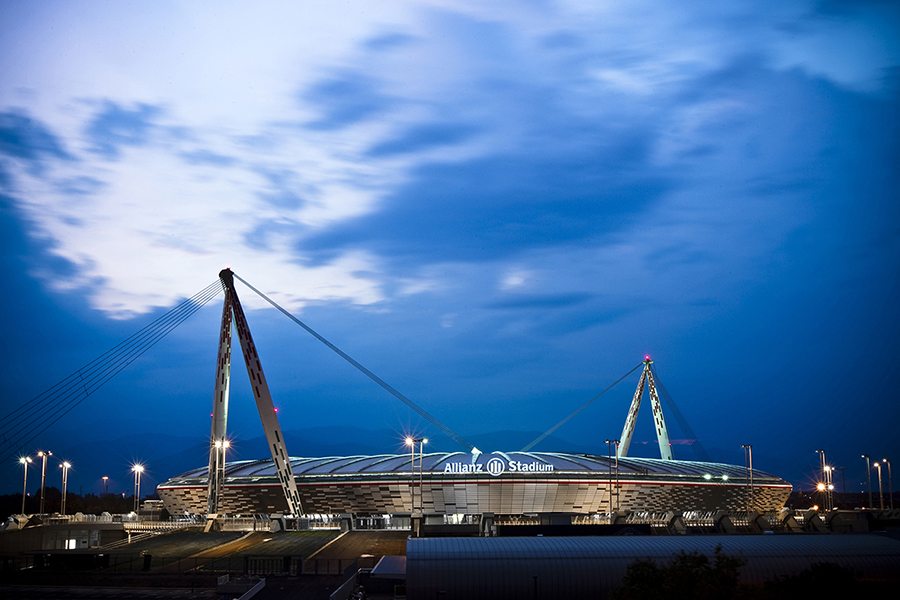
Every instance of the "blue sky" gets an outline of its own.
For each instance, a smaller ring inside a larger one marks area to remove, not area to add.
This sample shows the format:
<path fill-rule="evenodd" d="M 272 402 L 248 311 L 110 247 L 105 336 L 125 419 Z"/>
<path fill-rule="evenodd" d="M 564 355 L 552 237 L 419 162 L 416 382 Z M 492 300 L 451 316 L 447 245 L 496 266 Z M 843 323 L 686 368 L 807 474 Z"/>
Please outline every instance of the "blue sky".
<path fill-rule="evenodd" d="M 228 265 L 464 435 L 504 431 L 540 433 L 650 353 L 669 392 L 713 459 L 741 463 L 740 443 L 753 442 L 758 465 L 805 486 L 812 480 L 817 448 L 824 448 L 845 471 L 849 490 L 864 477 L 859 454 L 899 455 L 893 354 L 900 329 L 900 204 L 898 194 L 900 11 L 893 2 L 661 3 L 493 3 L 436 1 L 413 3 L 321 2 L 203 3 L 4 2 L 0 33 L 0 220 L 5 280 L 2 409 L 8 412 L 214 279 Z M 108 471 L 125 481 L 130 460 L 150 464 L 149 481 L 165 480 L 174 466 L 204 464 L 220 304 L 215 302 L 35 441 L 74 462 L 71 478 L 87 491 Z M 241 288 L 286 431 L 345 425 L 396 432 L 433 429 Z M 619 435 L 636 377 L 557 433 L 560 446 L 602 452 L 602 439 Z M 236 368 L 231 427 L 238 458 L 256 458 L 250 440 L 261 434 L 241 368 Z M 3 490 L 20 485 L 16 456 L 0 472 Z M 646 415 L 634 449 L 652 456 L 652 432 Z M 295 454 L 317 450 L 299 439 L 288 447 Z M 686 438 L 669 416 L 674 439 Z M 694 459 L 685 445 L 675 455 Z"/>

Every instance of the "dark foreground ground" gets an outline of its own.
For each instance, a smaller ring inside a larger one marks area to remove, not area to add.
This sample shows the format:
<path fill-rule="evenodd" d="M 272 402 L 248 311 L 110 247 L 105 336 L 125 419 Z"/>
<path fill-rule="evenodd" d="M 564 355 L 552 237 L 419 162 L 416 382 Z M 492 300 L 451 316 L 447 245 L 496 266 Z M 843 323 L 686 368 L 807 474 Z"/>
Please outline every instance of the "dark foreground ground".
<path fill-rule="evenodd" d="M 620 600 L 660 597 L 763 599 L 818 597 L 894 597 L 900 588 L 900 530 L 853 534 L 813 533 L 720 536 L 729 557 L 745 552 L 745 569 L 770 566 L 747 549 L 767 540 L 792 539 L 784 548 L 795 547 L 802 539 L 832 541 L 833 555 L 810 561 L 807 556 L 776 556 L 774 560 L 796 561 L 791 577 L 770 583 L 735 576 L 729 585 L 728 561 L 718 564 L 709 549 L 719 544 L 710 535 L 616 536 L 597 538 L 598 542 L 565 536 L 490 538 L 434 538 L 408 543 L 407 531 L 364 531 L 224 532 L 204 533 L 196 528 L 137 538 L 131 544 L 112 544 L 98 550 L 51 551 L 29 548 L 31 538 L 23 532 L 0 533 L 0 599 L 112 600 L 116 599 L 161 600 L 237 598 L 262 576 L 267 582 L 255 600 L 325 599 L 338 589 L 348 591 L 364 583 L 370 600 L 395 597 L 395 593 L 409 592 L 408 598 L 476 598 L 455 584 L 484 578 L 483 590 L 502 577 L 528 582 L 528 591 L 509 583 L 509 594 L 483 596 L 492 598 L 616 598 Z M 621 582 L 589 596 L 554 595 L 554 576 L 573 580 L 592 572 L 610 573 L 615 560 Z M 367 571 L 383 556 L 402 556 L 410 560 L 407 581 L 373 581 Z M 860 554 L 852 548 L 863 548 L 874 561 L 894 560 L 893 567 L 870 566 L 858 571 L 840 566 L 840 554 Z M 535 553 L 566 544 L 588 548 L 609 547 L 611 557 L 552 552 L 543 558 Z M 868 549 L 867 540 L 880 543 L 881 559 Z M 640 564 L 643 555 L 652 556 L 659 566 Z M 527 552 L 535 555 L 512 558 L 509 552 Z M 530 559 L 534 568 L 526 574 L 521 569 Z M 440 590 L 431 584 L 441 580 Z"/>

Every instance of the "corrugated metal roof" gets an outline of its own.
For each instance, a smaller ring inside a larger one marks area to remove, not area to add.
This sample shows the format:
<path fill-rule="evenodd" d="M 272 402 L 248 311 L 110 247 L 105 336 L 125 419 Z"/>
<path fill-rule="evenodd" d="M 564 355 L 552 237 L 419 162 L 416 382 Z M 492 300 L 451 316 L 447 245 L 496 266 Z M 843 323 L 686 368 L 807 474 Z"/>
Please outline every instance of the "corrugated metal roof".
<path fill-rule="evenodd" d="M 797 574 L 815 563 L 830 563 L 851 569 L 867 579 L 896 580 L 896 565 L 900 563 L 900 541 L 876 535 L 745 535 L 741 536 L 671 536 L 487 538 L 410 538 L 407 547 L 407 584 L 410 597 L 511 598 L 596 598 L 620 585 L 628 566 L 641 558 L 667 563 L 679 552 L 698 553 L 712 557 L 719 546 L 726 555 L 743 559 L 739 580 L 745 583 L 759 583 Z"/>

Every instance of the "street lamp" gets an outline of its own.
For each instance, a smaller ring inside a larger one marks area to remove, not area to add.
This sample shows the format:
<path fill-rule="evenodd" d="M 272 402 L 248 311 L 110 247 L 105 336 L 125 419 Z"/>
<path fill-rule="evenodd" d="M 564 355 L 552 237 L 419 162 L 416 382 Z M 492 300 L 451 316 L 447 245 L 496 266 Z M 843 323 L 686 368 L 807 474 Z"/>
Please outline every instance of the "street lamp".
<path fill-rule="evenodd" d="M 68 472 L 72 465 L 67 461 L 63 461 L 60 466 L 62 470 L 62 487 L 61 506 L 60 511 L 61 515 L 66 515 L 66 510 L 67 484 Z"/>
<path fill-rule="evenodd" d="M 214 445 L 217 450 L 216 455 L 216 479 L 222 481 L 224 484 L 224 473 L 226 465 L 226 452 L 229 447 L 230 449 L 230 441 L 226 439 L 221 440 L 216 440 Z"/>
<path fill-rule="evenodd" d="M 889 497 L 890 507 L 892 511 L 894 508 L 893 494 L 892 483 L 892 477 L 891 462 L 888 458 L 883 458 L 882 462 L 888 466 L 889 484 Z"/>
<path fill-rule="evenodd" d="M 47 458 L 52 455 L 52 451 L 47 451 L 39 450 L 36 455 L 42 458 L 41 485 L 40 493 L 39 514 L 44 514 L 45 496 L 45 486 L 46 470 Z"/>
<path fill-rule="evenodd" d="M 133 465 L 131 469 L 134 474 L 134 493 L 135 497 L 134 504 L 134 511 L 137 516 L 139 512 L 140 484 L 141 476 L 145 469 L 143 465 L 139 463 Z"/>
<path fill-rule="evenodd" d="M 826 488 L 827 510 L 834 510 L 833 495 L 834 488 L 833 481 L 833 467 L 825 464 L 824 469 Z"/>
<path fill-rule="evenodd" d="M 105 475 L 101 477 L 103 484 L 103 491 L 104 495 L 108 495 L 108 484 L 109 476 Z"/>
<path fill-rule="evenodd" d="M 830 511 L 833 507 L 833 502 L 830 491 L 834 489 L 828 487 L 831 483 L 831 468 L 827 465 L 825 449 L 819 449 L 815 451 L 819 455 L 820 463 L 820 467 L 823 477 L 824 486 L 825 494 L 824 492 L 825 509 Z"/>
<path fill-rule="evenodd" d="M 422 504 L 422 482 L 423 460 L 423 446 L 428 443 L 428 438 L 418 438 L 411 436 L 406 436 L 404 443 L 410 448 L 411 458 L 411 499 L 412 503 L 411 514 L 415 514 L 416 510 L 415 495 L 415 447 L 418 442 L 419 446 L 420 454 L 419 469 L 420 473 L 419 484 L 420 508 Z"/>
<path fill-rule="evenodd" d="M 861 458 L 865 460 L 866 466 L 867 483 L 868 497 L 868 504 L 869 509 L 873 509 L 873 503 L 872 488 L 871 475 L 870 456 L 862 453 Z"/>
<path fill-rule="evenodd" d="M 25 512 L 25 503 L 27 487 L 27 476 L 28 464 L 33 462 L 31 456 L 24 456 L 19 458 L 19 463 L 23 465 L 23 486 L 22 501 L 21 512 L 24 516 Z"/>
<path fill-rule="evenodd" d="M 424 464 L 423 460 L 424 456 L 424 450 L 423 452 L 424 445 L 428 443 L 428 438 L 422 438 L 419 442 L 420 457 L 419 466 L 420 464 L 419 475 L 419 481 L 420 508 L 424 511 L 423 489 L 423 478 Z"/>
<path fill-rule="evenodd" d="M 880 510 L 884 510 L 883 495 L 882 473 L 881 468 L 882 470 L 881 463 L 876 460 L 872 465 L 878 469 L 878 478 L 879 500 Z"/>
<path fill-rule="evenodd" d="M 613 466 L 615 470 L 615 478 L 616 482 L 615 495 L 613 489 L 613 477 L 610 476 L 608 484 L 609 488 L 609 512 L 612 513 L 618 510 L 618 501 L 613 508 L 613 500 L 614 496 L 618 500 L 618 453 L 619 439 L 606 439 L 605 442 L 608 447 L 608 468 L 612 476 Z M 615 455 L 613 449 L 615 446 Z"/>

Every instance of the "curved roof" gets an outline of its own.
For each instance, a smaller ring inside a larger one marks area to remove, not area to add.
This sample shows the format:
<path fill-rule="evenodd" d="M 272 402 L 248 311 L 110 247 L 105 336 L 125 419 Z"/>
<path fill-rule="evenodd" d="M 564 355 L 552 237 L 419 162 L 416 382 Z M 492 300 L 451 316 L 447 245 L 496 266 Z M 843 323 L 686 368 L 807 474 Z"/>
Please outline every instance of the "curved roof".
<path fill-rule="evenodd" d="M 382 455 L 310 458 L 291 458 L 292 471 L 296 476 L 307 477 L 353 475 L 361 474 L 374 475 L 407 474 L 411 472 L 411 457 L 407 454 L 384 454 Z M 707 475 L 717 478 L 724 476 L 736 479 L 746 477 L 747 471 L 743 466 L 718 463 L 629 457 L 618 459 L 618 471 L 620 476 L 632 475 L 701 478 Z M 567 473 L 575 475 L 599 472 L 606 474 L 614 469 L 615 460 L 596 455 L 544 452 L 504 452 L 482 453 L 477 459 L 481 464 L 495 456 L 504 458 L 507 462 L 540 463 L 551 466 L 555 474 Z M 274 466 L 270 459 L 229 462 L 225 468 L 227 478 L 261 478 L 276 477 Z M 436 452 L 423 455 L 424 473 L 443 473 L 448 464 L 471 464 L 475 461 L 471 454 L 463 452 Z M 171 479 L 176 480 L 207 478 L 207 469 L 203 467 L 186 472 Z M 767 480 L 781 482 L 781 478 L 762 471 L 754 470 L 754 479 L 761 483 Z"/>

